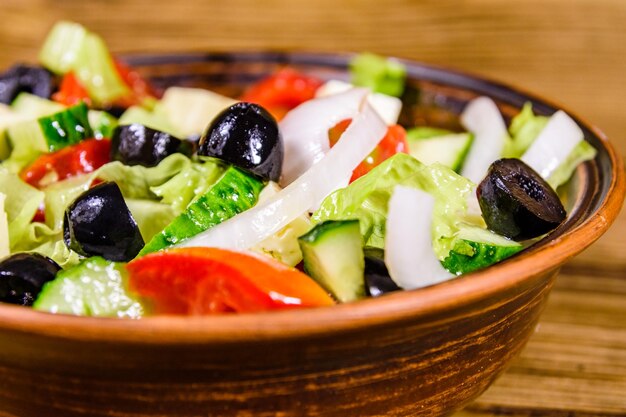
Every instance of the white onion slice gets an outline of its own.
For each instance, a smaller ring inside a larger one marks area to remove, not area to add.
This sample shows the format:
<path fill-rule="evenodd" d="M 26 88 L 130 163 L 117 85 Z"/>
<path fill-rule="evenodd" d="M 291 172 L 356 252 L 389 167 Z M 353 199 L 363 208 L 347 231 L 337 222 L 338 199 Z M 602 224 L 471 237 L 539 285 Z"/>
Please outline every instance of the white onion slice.
<path fill-rule="evenodd" d="M 562 111 L 557 111 L 550 118 L 547 124 L 521 158 L 529 166 L 547 180 L 557 167 L 564 161 L 577 145 L 581 141 L 584 139 L 584 134 L 575 121 Z"/>
<path fill-rule="evenodd" d="M 489 167 L 493 162 L 501 157 L 506 138 L 508 134 L 506 126 L 501 114 L 495 103 L 489 97 L 479 97 L 470 102 L 461 115 L 461 122 L 465 128 L 475 136 L 471 147 L 463 165 L 461 174 L 475 183 L 479 183 L 485 176 Z"/>
<path fill-rule="evenodd" d="M 397 123 L 402 107 L 402 102 L 399 98 L 380 93 L 373 93 L 368 95 L 367 99 L 372 106 L 379 114 L 388 125 L 393 125 Z M 316 90 L 316 97 L 324 97 L 344 92 L 354 87 L 352 84 L 338 80 L 329 80 Z"/>
<path fill-rule="evenodd" d="M 449 279 L 454 276 L 442 266 L 434 251 L 432 243 L 432 217 L 435 200 L 431 195 L 418 189 L 402 186 L 396 186 L 389 202 L 386 225 L 385 246 L 385 262 L 391 277 L 398 286 L 405 289 L 415 289 L 435 284 Z"/>
<path fill-rule="evenodd" d="M 365 104 L 364 108 L 353 120 L 336 145 L 331 148 L 326 156 L 296 180 L 265 202 L 254 207 L 183 242 L 177 246 L 199 246 L 218 247 L 237 250 L 243 250 L 251 247 L 277 232 L 324 198 L 335 189 L 345 176 L 350 174 L 358 165 L 376 146 L 387 132 L 387 126 L 377 113 L 369 104 Z"/>
<path fill-rule="evenodd" d="M 370 90 L 362 88 L 354 88 L 340 94 L 309 100 L 287 113 L 285 117 L 279 124 L 283 139 L 284 149 L 284 155 L 280 185 L 284 187 L 292 182 L 316 163 L 323 158 L 330 148 L 328 134 L 328 130 L 344 119 L 354 118 L 358 114 L 363 102 Z"/>

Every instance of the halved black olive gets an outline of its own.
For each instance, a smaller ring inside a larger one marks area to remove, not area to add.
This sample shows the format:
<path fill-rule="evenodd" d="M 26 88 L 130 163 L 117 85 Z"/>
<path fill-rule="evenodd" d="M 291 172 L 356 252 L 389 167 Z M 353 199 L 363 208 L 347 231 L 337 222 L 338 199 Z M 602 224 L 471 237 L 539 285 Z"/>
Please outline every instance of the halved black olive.
<path fill-rule="evenodd" d="M 198 153 L 199 155 L 220 158 L 252 173 L 266 180 L 278 181 L 282 170 L 283 152 L 283 140 L 276 121 L 272 115 L 260 106 L 251 103 L 242 102 L 232 105 L 214 118 L 201 138 Z"/>
<path fill-rule="evenodd" d="M 42 67 L 22 65 L 16 65 L 0 75 L 0 103 L 10 104 L 20 92 L 27 92 L 43 98 L 49 98 L 55 88 L 55 78 L 49 71 Z"/>
<path fill-rule="evenodd" d="M 384 252 L 382 249 L 371 247 L 364 248 L 365 262 L 364 276 L 366 293 L 370 296 L 375 297 L 391 292 L 401 290 L 401 289 L 391 278 L 384 262 Z"/>
<path fill-rule="evenodd" d="M 190 157 L 193 152 L 193 144 L 179 139 L 168 133 L 149 128 L 140 124 L 132 124 L 119 126 L 114 130 L 111 143 L 111 159 L 119 161 L 127 165 L 140 165 L 150 167 L 155 166 L 166 157 L 174 153 L 182 153 Z"/>
<path fill-rule="evenodd" d="M 566 212 L 557 194 L 543 178 L 529 166 L 519 159 L 500 159 L 492 164 L 485 179 L 478 185 L 477 194 L 479 203 L 483 217 L 489 229 L 506 237 L 517 240 L 524 240 L 540 236 L 556 228 L 566 217 Z"/>
<path fill-rule="evenodd" d="M 61 269 L 59 265 L 51 259 L 37 253 L 17 253 L 3 260 L 0 264 L 0 302 L 8 303 L 26 306 L 31 306 L 45 283 L 54 279 L 57 272 Z"/>
<path fill-rule="evenodd" d="M 134 258 L 144 246 L 144 241 L 137 225 L 125 202 L 117 183 L 107 182 L 90 189 L 82 194 L 66 209 L 63 226 L 65 243 L 71 249 L 84 256 L 99 256 L 112 261 L 128 261 Z"/>

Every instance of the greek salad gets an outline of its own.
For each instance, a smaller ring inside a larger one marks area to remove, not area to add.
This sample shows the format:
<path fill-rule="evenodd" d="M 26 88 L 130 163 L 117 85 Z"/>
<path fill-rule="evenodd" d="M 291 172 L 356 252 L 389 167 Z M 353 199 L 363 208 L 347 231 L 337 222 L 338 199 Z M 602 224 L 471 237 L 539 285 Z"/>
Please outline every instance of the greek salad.
<path fill-rule="evenodd" d="M 399 126 L 405 91 L 406 69 L 400 62 L 371 54 L 356 55 L 349 64 L 350 82 L 323 79 L 286 67 L 248 87 L 239 97 L 227 97 L 207 90 L 173 86 L 159 92 L 123 61 L 111 54 L 102 38 L 77 23 L 59 22 L 53 27 L 40 52 L 38 65 L 15 65 L 0 75 L 0 302 L 32 307 L 45 312 L 90 316 L 138 318 L 156 314 L 196 315 L 235 312 L 252 312 L 333 305 L 436 284 L 492 265 L 512 256 L 562 223 L 567 214 L 555 190 L 569 179 L 578 164 L 595 157 L 595 149 L 583 139 L 583 131 L 561 110 L 549 117 L 536 115 L 529 103 L 507 125 L 496 104 L 486 96 L 470 101 L 459 118 L 464 131 L 450 131 L 431 126 Z"/>

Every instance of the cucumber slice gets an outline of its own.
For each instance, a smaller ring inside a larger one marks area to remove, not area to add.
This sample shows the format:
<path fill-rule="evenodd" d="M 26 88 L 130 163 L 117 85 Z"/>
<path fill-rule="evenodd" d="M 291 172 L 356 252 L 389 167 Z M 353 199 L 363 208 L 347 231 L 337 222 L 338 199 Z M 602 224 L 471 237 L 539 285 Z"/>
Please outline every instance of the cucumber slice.
<path fill-rule="evenodd" d="M 104 111 L 93 110 L 89 110 L 88 115 L 88 119 L 89 123 L 92 128 L 93 132 L 93 137 L 97 139 L 107 138 L 111 138 L 114 131 L 118 124 L 117 118 Z"/>
<path fill-rule="evenodd" d="M 514 241 L 505 238 L 488 230 L 477 227 L 470 226 L 462 228 L 457 234 L 455 244 L 449 254 L 442 262 L 445 268 L 451 272 L 458 275 L 472 272 L 486 267 L 503 260 L 513 255 L 523 249 L 522 245 Z"/>
<path fill-rule="evenodd" d="M 155 130 L 157 130 L 168 133 L 179 138 L 184 138 L 185 136 L 175 128 L 168 118 L 155 111 L 151 111 L 139 106 L 131 106 L 122 114 L 118 122 L 120 126 L 135 124 L 140 124 Z"/>
<path fill-rule="evenodd" d="M 60 112 L 38 119 L 38 123 L 46 140 L 49 152 L 54 152 L 70 145 L 76 144 L 84 139 L 93 137 L 93 132 L 90 126 L 88 118 L 88 107 L 83 101 L 79 104 L 68 108 Z"/>
<path fill-rule="evenodd" d="M 45 284 L 33 306 L 34 309 L 53 313 L 68 314 L 83 316 L 139 318 L 144 314 L 144 307 L 136 296 L 129 292 L 127 288 L 127 275 L 124 264 L 111 262 L 99 257 L 93 257 L 72 268 L 59 272 L 54 280 Z"/>
<path fill-rule="evenodd" d="M 49 34 L 40 52 L 39 59 L 43 66 L 58 74 L 64 74 L 73 71 L 88 92 L 91 99 L 97 104 L 103 104 L 112 102 L 130 93 L 128 88 L 121 78 L 117 70 L 106 45 L 99 36 L 89 31 L 79 24 L 65 21 L 61 21 L 55 25 Z"/>
<path fill-rule="evenodd" d="M 345 220 L 341 221 L 327 221 L 319 224 L 309 232 L 298 239 L 302 251 L 305 271 L 340 302 L 349 302 L 365 297 L 364 274 L 364 262 L 363 243 L 358 220 Z"/>
<path fill-rule="evenodd" d="M 18 94 L 18 95 L 11 104 L 11 109 L 15 112 L 26 117 L 33 119 L 53 114 L 62 111 L 65 107 L 62 105 L 53 101 L 28 93 L 23 92 Z"/>
<path fill-rule="evenodd" d="M 252 207 L 256 202 L 263 186 L 262 181 L 255 177 L 235 167 L 230 166 L 223 175 L 209 190 L 192 201 L 183 213 L 178 216 L 160 233 L 154 236 L 146 245 L 138 255 L 141 256 L 177 244 L 226 220 Z"/>
<path fill-rule="evenodd" d="M 194 88 L 170 87 L 165 92 L 162 98 L 156 106 L 154 112 L 169 121 L 178 134 L 177 136 L 182 138 L 200 134 L 204 131 L 215 116 L 225 109 L 237 102 L 231 98 L 207 90 Z"/>
<path fill-rule="evenodd" d="M 472 142 L 472 135 L 468 133 L 450 133 L 434 136 L 424 137 L 425 133 L 418 130 L 415 134 L 411 129 L 407 134 L 407 139 L 410 155 L 427 165 L 437 162 L 442 164 L 456 171 L 460 169 L 470 147 Z M 438 131 L 436 129 L 433 133 Z"/>

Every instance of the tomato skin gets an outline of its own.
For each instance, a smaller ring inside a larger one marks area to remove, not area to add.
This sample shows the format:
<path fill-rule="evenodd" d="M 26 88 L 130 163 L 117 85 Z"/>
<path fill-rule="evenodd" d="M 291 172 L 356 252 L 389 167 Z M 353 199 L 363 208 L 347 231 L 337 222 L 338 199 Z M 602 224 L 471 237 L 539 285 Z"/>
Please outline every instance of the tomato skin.
<path fill-rule="evenodd" d="M 20 173 L 21 179 L 35 187 L 40 188 L 50 184 L 52 182 L 60 181 L 78 175 L 92 172 L 100 167 L 110 161 L 110 140 L 106 139 L 88 139 L 77 144 L 66 147 L 56 152 L 42 155 Z"/>
<path fill-rule="evenodd" d="M 216 248 L 199 247 L 174 249 L 153 253 L 132 261 L 127 265 L 130 289 L 138 294 L 151 300 L 155 313 L 168 314 L 202 315 L 229 312 L 255 312 L 290 308 L 332 305 L 334 302 L 326 292 L 308 276 L 295 269 L 281 264 L 277 261 L 257 255 L 249 254 Z"/>
<path fill-rule="evenodd" d="M 121 61 L 114 58 L 114 64 L 119 76 L 122 80 L 130 89 L 130 94 L 115 101 L 112 105 L 126 108 L 135 105 L 141 105 L 145 99 L 156 96 L 155 92 L 148 82 L 141 77 L 139 73 Z M 52 99 L 57 102 L 68 106 L 72 106 L 83 101 L 91 106 L 91 100 L 88 92 L 86 88 L 82 86 L 80 82 L 73 72 L 69 72 L 63 76 L 58 92 L 53 94 Z"/>
<path fill-rule="evenodd" d="M 133 105 L 141 105 L 145 98 L 156 97 L 156 93 L 150 84 L 142 78 L 140 74 L 122 61 L 118 59 L 114 59 L 114 63 L 117 71 L 120 77 L 131 90 L 131 94 L 116 101 L 114 104 L 121 107 L 129 107 Z"/>
<path fill-rule="evenodd" d="M 58 91 L 51 96 L 53 100 L 61 104 L 68 106 L 72 106 L 78 104 L 83 100 L 87 105 L 91 105 L 91 101 L 88 92 L 81 84 L 73 72 L 69 72 L 63 76 L 63 77 Z"/>
<path fill-rule="evenodd" d="M 385 160 L 397 153 L 408 153 L 408 144 L 406 140 L 406 131 L 401 125 L 393 125 L 388 127 L 388 130 L 385 136 L 379 143 L 375 149 L 355 169 L 349 182 L 351 182 L 366 174 Z M 331 148 L 337 142 L 343 133 L 348 127 L 352 119 L 347 119 L 340 122 L 329 130 L 329 140 Z"/>
<path fill-rule="evenodd" d="M 302 74 L 295 70 L 287 67 L 251 86 L 241 97 L 241 101 L 251 102 L 259 105 L 265 108 L 278 120 L 282 119 L 286 112 L 315 97 L 316 90 L 324 83 L 318 78 Z"/>

